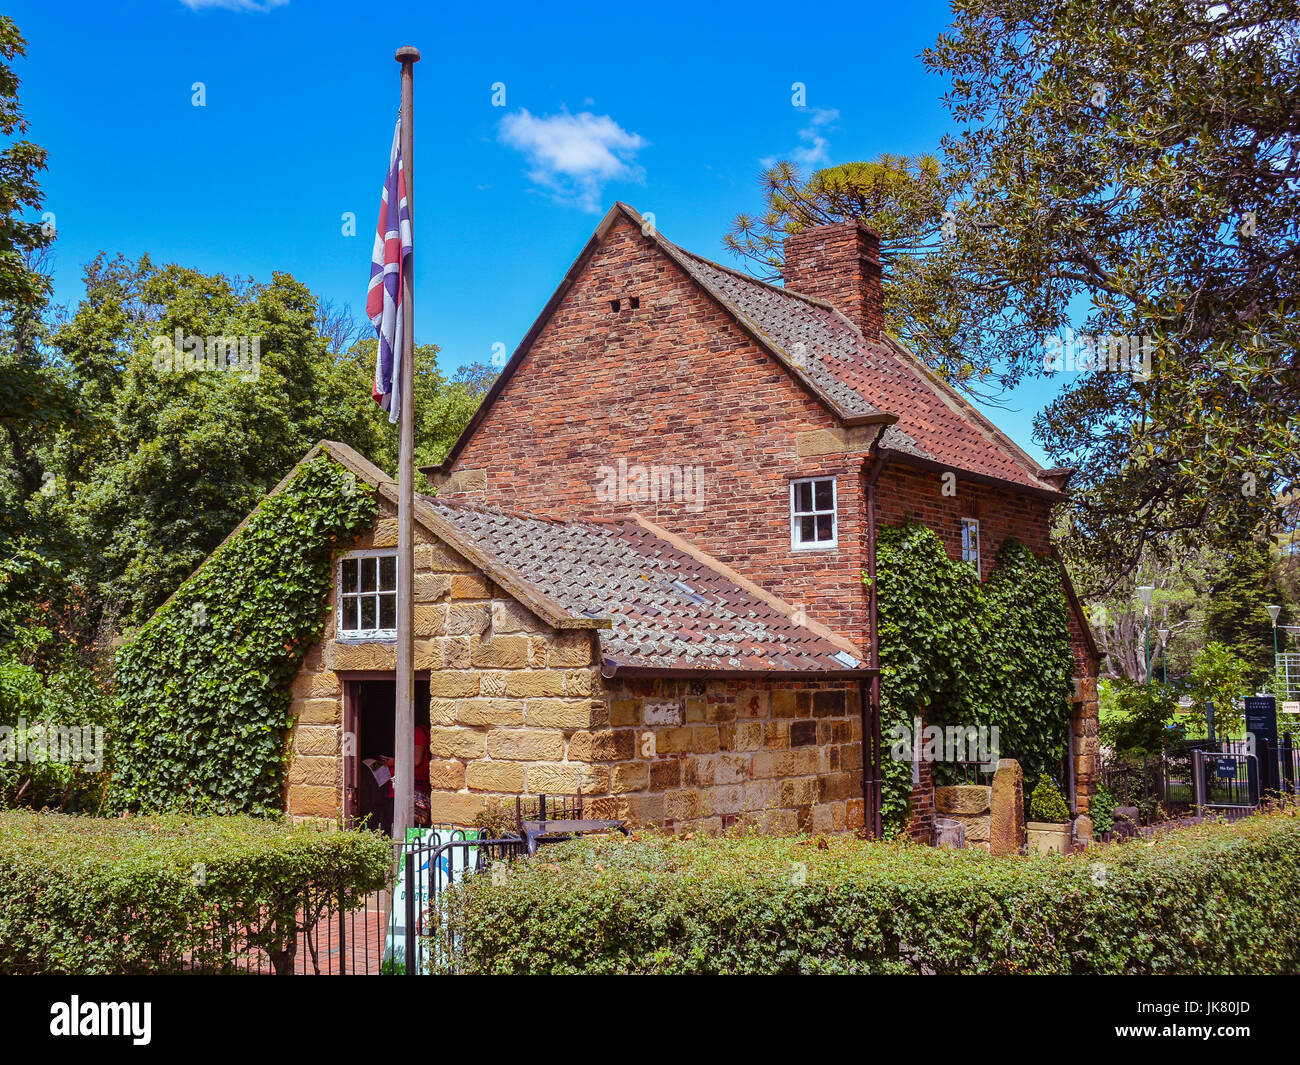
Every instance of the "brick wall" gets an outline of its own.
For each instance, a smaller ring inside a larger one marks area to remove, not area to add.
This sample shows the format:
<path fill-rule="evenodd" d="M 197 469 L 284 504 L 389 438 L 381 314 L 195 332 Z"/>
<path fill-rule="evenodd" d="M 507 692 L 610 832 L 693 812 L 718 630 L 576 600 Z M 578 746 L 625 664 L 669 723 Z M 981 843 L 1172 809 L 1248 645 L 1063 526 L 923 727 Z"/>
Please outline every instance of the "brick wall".
<path fill-rule="evenodd" d="M 632 224 L 620 219 L 568 293 L 454 465 L 457 472 L 484 471 L 470 482 L 486 488 L 446 494 L 526 512 L 567 517 L 602 517 L 635 510 L 731 566 L 778 597 L 804 606 L 808 616 L 861 643 L 866 637 L 866 608 L 860 578 L 865 562 L 860 464 L 874 433 L 846 440 L 837 454 L 798 445 L 811 434 L 843 433 L 835 418 L 750 339 Z M 615 467 L 620 457 L 630 465 L 698 466 L 704 470 L 702 510 L 692 511 L 683 500 L 611 503 L 597 499 L 598 467 Z M 839 549 L 831 551 L 790 551 L 789 478 L 833 474 L 839 477 Z M 622 299 L 621 311 L 611 312 L 610 299 Z M 641 300 L 639 310 L 629 308 L 633 294 Z"/>
<path fill-rule="evenodd" d="M 997 553 L 1006 537 L 1012 536 L 1024 543 L 1037 555 L 1046 555 L 1050 548 L 1051 504 L 1046 500 L 1004 489 L 962 480 L 958 471 L 954 496 L 943 495 L 943 474 L 892 463 L 885 466 L 877 483 L 877 521 L 880 526 L 899 525 L 909 520 L 918 521 L 933 530 L 943 542 L 950 558 L 961 559 L 961 522 L 964 517 L 980 521 L 981 553 L 981 577 L 987 579 Z"/>

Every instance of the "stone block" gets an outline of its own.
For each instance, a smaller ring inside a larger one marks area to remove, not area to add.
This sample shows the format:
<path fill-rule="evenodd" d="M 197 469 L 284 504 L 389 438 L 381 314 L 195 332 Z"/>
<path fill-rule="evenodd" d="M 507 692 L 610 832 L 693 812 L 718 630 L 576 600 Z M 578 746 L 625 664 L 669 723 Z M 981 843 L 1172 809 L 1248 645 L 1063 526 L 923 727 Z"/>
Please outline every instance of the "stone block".
<path fill-rule="evenodd" d="M 471 726 L 516 726 L 524 723 L 524 705 L 521 701 L 504 699 L 478 699 L 455 700 L 458 723 Z"/>
<path fill-rule="evenodd" d="M 540 698 L 524 700 L 524 720 L 527 725 L 535 727 L 567 729 L 587 729 L 593 724 L 592 705 L 589 700 L 554 698 Z"/>
<path fill-rule="evenodd" d="M 986 813 L 991 808 L 992 788 L 988 786 L 972 785 L 956 785 L 935 787 L 935 812 L 945 815 L 965 815 L 972 816 Z"/>
<path fill-rule="evenodd" d="M 451 728 L 431 727 L 429 748 L 431 757 L 469 759 L 482 758 L 485 750 L 485 736 L 483 732 L 467 728 Z"/>
<path fill-rule="evenodd" d="M 650 780 L 649 764 L 638 761 L 616 765 L 612 767 L 610 790 L 617 794 L 647 790 Z"/>
<path fill-rule="evenodd" d="M 529 657 L 529 641 L 526 635 L 497 635 L 487 641 L 477 637 L 471 638 L 471 664 L 476 667 L 515 670 L 527 668 Z"/>
<path fill-rule="evenodd" d="M 430 698 L 466 698 L 478 695 L 480 678 L 478 673 L 470 671 L 439 670 L 430 674 Z"/>
<path fill-rule="evenodd" d="M 1024 814 L 1024 787 L 1023 770 L 1015 759 L 1000 759 L 995 773 L 991 791 L 991 813 L 989 837 L 990 852 L 994 854 L 1016 854 L 1026 841 Z"/>
<path fill-rule="evenodd" d="M 491 758 L 525 761 L 560 761 L 564 756 L 564 740 L 559 732 L 529 729 L 496 729 L 487 734 L 487 752 Z"/>
<path fill-rule="evenodd" d="M 507 694 L 518 697 L 537 697 L 560 696 L 565 694 L 563 672 L 551 670 L 529 670 L 511 673 L 507 679 Z"/>
<path fill-rule="evenodd" d="M 467 768 L 466 779 L 467 786 L 472 790 L 499 792 L 510 794 L 522 794 L 525 788 L 526 768 L 522 763 L 499 761 L 480 761 L 470 763 Z"/>

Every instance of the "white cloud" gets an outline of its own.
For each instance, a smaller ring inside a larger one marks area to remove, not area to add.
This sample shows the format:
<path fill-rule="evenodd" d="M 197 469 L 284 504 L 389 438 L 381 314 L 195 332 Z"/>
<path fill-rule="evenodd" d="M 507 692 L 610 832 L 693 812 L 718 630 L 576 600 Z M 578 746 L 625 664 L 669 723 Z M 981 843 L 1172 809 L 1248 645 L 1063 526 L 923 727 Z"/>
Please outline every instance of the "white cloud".
<path fill-rule="evenodd" d="M 611 180 L 643 181 L 643 171 L 634 161 L 636 152 L 648 144 L 641 136 L 622 129 L 612 117 L 584 112 L 574 115 L 567 112 L 545 116 L 533 116 L 526 108 L 503 117 L 500 128 L 500 138 L 503 143 L 523 153 L 530 163 L 529 179 L 548 190 L 560 201 L 573 203 L 593 214 L 600 210 L 603 186 Z"/>
<path fill-rule="evenodd" d="M 241 12 L 252 12 L 263 13 L 268 12 L 274 8 L 287 5 L 290 0 L 181 0 L 182 4 L 191 10 L 198 10 L 215 8 Z"/>
<path fill-rule="evenodd" d="M 809 116 L 806 124 L 797 132 L 801 143 L 783 155 L 767 157 L 760 160 L 764 167 L 771 167 L 781 158 L 788 158 L 806 171 L 818 168 L 829 162 L 829 141 L 826 135 L 833 127 L 840 114 L 837 109 L 799 108 L 800 112 Z"/>

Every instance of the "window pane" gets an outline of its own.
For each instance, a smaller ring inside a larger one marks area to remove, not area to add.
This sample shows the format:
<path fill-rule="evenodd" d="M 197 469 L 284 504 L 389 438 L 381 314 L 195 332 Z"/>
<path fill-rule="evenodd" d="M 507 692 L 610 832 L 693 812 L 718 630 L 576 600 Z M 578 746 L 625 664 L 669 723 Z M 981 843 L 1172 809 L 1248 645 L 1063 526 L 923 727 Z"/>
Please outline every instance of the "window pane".
<path fill-rule="evenodd" d="M 816 518 L 817 526 L 817 539 L 819 542 L 832 540 L 834 536 L 833 525 L 833 515 L 825 514 L 827 515 L 820 515 Z"/>
<path fill-rule="evenodd" d="M 358 570 L 357 559 L 344 559 L 342 566 L 342 586 L 341 590 L 349 592 L 357 590 Z"/>
<path fill-rule="evenodd" d="M 806 513 L 812 509 L 812 485 L 808 482 L 802 482 L 795 485 L 795 507 L 796 513 Z"/>
<path fill-rule="evenodd" d="M 368 595 L 361 597 L 361 621 L 360 628 L 365 629 L 373 629 L 377 627 L 376 597 Z"/>
<path fill-rule="evenodd" d="M 376 590 L 376 578 L 378 558 L 363 558 L 361 562 L 361 592 L 372 592 Z"/>
<path fill-rule="evenodd" d="M 396 594 L 384 594 L 379 597 L 380 616 L 379 621 L 379 628 L 387 630 L 396 629 Z"/>
<path fill-rule="evenodd" d="M 395 591 L 397 585 L 396 574 L 396 556 L 389 555 L 379 559 L 379 590 Z"/>
<path fill-rule="evenodd" d="M 807 517 L 803 517 L 799 519 L 799 543 L 805 543 L 814 542 L 815 534 L 815 519 L 811 516 Z"/>
<path fill-rule="evenodd" d="M 833 507 L 833 482 L 829 480 L 823 480 L 815 482 L 816 510 L 831 510 Z"/>
<path fill-rule="evenodd" d="M 340 618 L 340 631 L 354 631 L 357 627 L 357 600 L 355 596 L 348 596 L 343 598 L 341 605 Z"/>

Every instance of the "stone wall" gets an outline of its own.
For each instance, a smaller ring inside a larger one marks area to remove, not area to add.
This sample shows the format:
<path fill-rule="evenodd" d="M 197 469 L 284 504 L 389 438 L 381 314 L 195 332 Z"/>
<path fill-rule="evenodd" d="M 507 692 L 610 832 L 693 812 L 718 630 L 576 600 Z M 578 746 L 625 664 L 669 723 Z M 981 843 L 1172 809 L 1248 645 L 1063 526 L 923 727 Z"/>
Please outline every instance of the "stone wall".
<path fill-rule="evenodd" d="M 558 632 L 509 597 L 458 554 L 415 525 L 415 670 L 429 672 L 431 783 L 436 790 L 434 817 L 465 824 L 482 804 L 471 801 L 476 789 L 488 783 L 514 783 L 518 775 L 503 775 L 480 739 L 489 724 L 528 725 L 514 741 L 526 747 L 533 730 L 561 722 L 571 727 L 598 725 L 604 711 L 591 699 L 598 682 L 593 664 L 591 634 Z M 394 642 L 337 640 L 333 587 L 323 640 L 308 653 L 292 688 L 295 723 L 291 736 L 286 809 L 292 817 L 337 819 L 342 813 L 344 718 L 342 673 L 359 672 L 381 678 L 396 671 L 396 648 Z M 397 547 L 397 525 L 392 509 L 386 502 L 374 528 L 351 545 L 352 549 Z M 535 774 L 533 782 L 558 791 L 561 779 Z M 470 789 L 469 797 L 455 797 L 463 789 Z"/>
<path fill-rule="evenodd" d="M 512 808 L 515 795 L 584 795 L 588 813 L 679 830 L 718 831 L 741 819 L 760 821 L 772 830 L 848 831 L 863 825 L 860 700 L 856 681 L 603 679 L 592 632 L 559 632 L 528 611 L 456 553 L 416 526 L 416 669 L 429 673 L 432 812 L 435 821 L 468 826 L 490 802 Z M 343 673 L 382 677 L 396 669 L 393 643 L 337 640 L 332 603 L 322 642 L 309 652 L 294 683 L 286 808 L 292 817 L 336 820 L 342 815 L 344 734 Z M 396 546 L 396 522 L 387 506 L 373 530 L 351 546 L 357 549 Z"/>
<path fill-rule="evenodd" d="M 770 831 L 842 832 L 863 825 L 861 715 L 857 683 L 842 681 L 659 680 L 633 679 L 609 681 L 610 731 L 606 749 L 611 773 L 611 796 L 596 806 L 636 823 L 659 824 L 678 830 L 721 831 L 739 820 L 756 823 Z"/>

